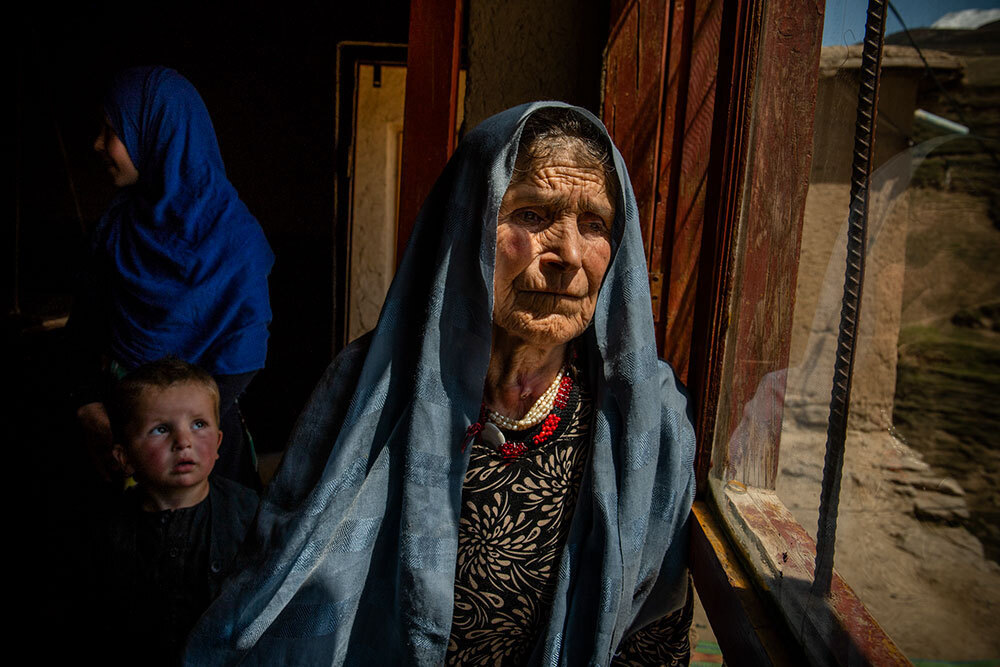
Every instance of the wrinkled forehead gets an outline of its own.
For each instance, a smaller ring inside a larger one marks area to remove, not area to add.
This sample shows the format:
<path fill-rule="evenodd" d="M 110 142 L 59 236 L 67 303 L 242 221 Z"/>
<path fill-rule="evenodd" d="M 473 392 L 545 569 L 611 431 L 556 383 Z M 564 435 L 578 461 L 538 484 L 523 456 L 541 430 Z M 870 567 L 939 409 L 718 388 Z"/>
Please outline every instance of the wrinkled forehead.
<path fill-rule="evenodd" d="M 610 192 L 614 174 L 613 167 L 609 171 L 601 160 L 591 152 L 583 141 L 574 137 L 560 137 L 551 139 L 538 138 L 530 146 L 520 146 L 515 161 L 515 165 L 511 177 L 510 185 L 522 183 L 528 180 L 542 169 L 553 164 L 560 164 L 598 173 L 603 187 Z M 613 202 L 613 197 L 608 196 Z"/>
<path fill-rule="evenodd" d="M 542 172 L 553 165 L 567 166 L 590 172 L 600 181 L 600 188 L 607 199 L 606 204 L 610 209 L 608 223 L 615 221 L 621 208 L 619 183 L 614 156 L 614 149 L 603 130 L 581 115 L 576 114 L 568 124 L 569 132 L 560 127 L 532 126 L 533 117 L 528 118 L 518 144 L 510 181 L 504 195 L 504 199 L 534 181 L 543 181 Z M 587 133 L 586 137 L 577 136 L 582 129 Z M 613 236 L 617 237 L 621 230 L 619 228 Z"/>
<path fill-rule="evenodd" d="M 600 171 L 603 176 L 604 186 L 612 203 L 616 201 L 617 187 L 617 176 L 614 164 L 614 150 L 603 129 L 593 125 L 589 120 L 568 110 L 558 110 L 566 113 L 561 117 L 553 118 L 545 113 L 551 109 L 542 109 L 528 117 L 518 143 L 511 183 L 521 182 L 543 164 L 556 158 L 575 167 Z"/>
<path fill-rule="evenodd" d="M 526 204 L 556 207 L 581 206 L 600 215 L 608 224 L 612 224 L 615 208 L 615 193 L 609 186 L 609 180 L 601 164 L 586 155 L 582 155 L 571 146 L 561 146 L 552 149 L 544 155 L 536 155 L 515 171 L 501 201 L 501 211 Z"/>

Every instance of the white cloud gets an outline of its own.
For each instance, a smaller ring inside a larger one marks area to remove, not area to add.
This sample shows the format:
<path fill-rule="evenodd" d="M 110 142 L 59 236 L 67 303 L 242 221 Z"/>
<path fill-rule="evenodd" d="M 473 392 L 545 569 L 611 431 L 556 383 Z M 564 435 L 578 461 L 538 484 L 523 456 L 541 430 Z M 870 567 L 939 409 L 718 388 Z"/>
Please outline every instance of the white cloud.
<path fill-rule="evenodd" d="M 986 24 L 1000 19 L 1000 8 L 992 9 L 970 9 L 948 13 L 944 15 L 932 24 L 931 28 L 940 29 L 976 29 Z"/>

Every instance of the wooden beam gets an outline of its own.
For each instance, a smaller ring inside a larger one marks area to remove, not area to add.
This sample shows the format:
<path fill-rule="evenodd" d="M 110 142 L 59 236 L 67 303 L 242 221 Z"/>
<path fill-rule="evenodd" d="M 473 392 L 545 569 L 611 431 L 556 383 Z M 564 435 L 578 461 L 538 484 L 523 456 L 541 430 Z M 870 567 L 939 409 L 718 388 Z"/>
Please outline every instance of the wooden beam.
<path fill-rule="evenodd" d="M 786 627 L 770 601 L 759 594 L 751 574 L 744 566 L 742 559 L 726 538 L 726 529 L 704 501 L 696 501 L 692 510 L 690 567 L 698 595 L 711 621 L 713 629 L 727 664 L 732 665 L 790 666 L 804 664 L 801 654 L 795 651 L 796 642 L 792 640 Z"/>
<path fill-rule="evenodd" d="M 698 447 L 695 463 L 699 497 L 706 492 L 708 471 L 711 465 L 719 398 L 723 385 L 723 361 L 729 325 L 729 314 L 736 248 L 733 240 L 743 199 L 757 62 L 764 0 L 749 0 L 745 2 L 725 2 L 723 6 L 720 46 L 707 190 L 698 274 L 688 387 L 693 399 Z"/>
<path fill-rule="evenodd" d="M 688 371 L 709 156 L 710 152 L 722 7 L 721 0 L 634 0 L 612 2 L 613 26 L 605 56 L 603 118 L 627 165 L 637 201 L 647 260 L 658 349 L 684 381 Z"/>
<path fill-rule="evenodd" d="M 714 458 L 726 468 L 722 476 L 754 486 L 773 489 L 777 475 L 785 377 L 790 346 L 802 227 L 812 157 L 813 131 L 823 20 L 823 2 L 803 3 L 799 0 L 770 0 L 765 8 L 758 58 L 757 75 L 744 197 L 738 220 L 737 244 L 740 263 L 729 310 L 730 328 L 724 363 L 728 375 L 725 392 L 720 393 Z M 740 426 L 748 415 L 745 407 L 754 402 L 753 427 L 742 432 Z"/>
<path fill-rule="evenodd" d="M 455 148 L 455 130 L 458 99 L 458 83 L 463 0 L 411 0 L 407 65 L 401 176 L 396 246 L 396 262 L 398 266 L 419 210 Z"/>
<path fill-rule="evenodd" d="M 623 7 L 611 33 L 605 55 L 605 70 L 602 114 L 604 123 L 625 161 L 636 198 L 644 244 L 648 255 L 650 244 L 656 242 L 652 237 L 652 227 L 655 214 L 656 180 L 656 160 L 660 138 L 664 50 L 666 46 L 666 29 L 669 19 L 669 8 L 665 0 L 632 0 Z M 659 310 L 654 306 L 654 317 Z"/>
<path fill-rule="evenodd" d="M 702 236 L 711 147 L 723 4 L 722 0 L 689 0 L 683 5 L 674 2 L 666 98 L 665 119 L 672 115 L 670 122 L 671 135 L 665 134 L 661 147 L 654 237 L 663 237 L 663 243 L 654 246 L 650 255 L 650 271 L 659 271 L 665 276 L 664 293 L 657 325 L 657 337 L 661 354 L 675 369 L 683 381 L 687 381 L 690 365 Z"/>
<path fill-rule="evenodd" d="M 711 465 L 720 467 L 719 476 L 762 488 L 775 488 L 785 381 L 789 350 L 802 225 L 812 154 L 812 134 L 823 18 L 823 1 L 771 0 L 765 2 L 726 3 L 738 50 L 720 61 L 720 93 L 728 82 L 729 98 L 716 116 L 715 133 L 726 139 L 723 146 L 716 145 L 713 169 L 719 194 L 710 193 L 701 267 L 708 291 L 696 301 L 711 308 L 696 315 L 695 354 L 701 376 L 692 382 L 698 412 L 696 425 L 700 442 L 712 445 Z M 699 478 L 703 489 L 708 463 L 703 449 L 699 458 Z"/>

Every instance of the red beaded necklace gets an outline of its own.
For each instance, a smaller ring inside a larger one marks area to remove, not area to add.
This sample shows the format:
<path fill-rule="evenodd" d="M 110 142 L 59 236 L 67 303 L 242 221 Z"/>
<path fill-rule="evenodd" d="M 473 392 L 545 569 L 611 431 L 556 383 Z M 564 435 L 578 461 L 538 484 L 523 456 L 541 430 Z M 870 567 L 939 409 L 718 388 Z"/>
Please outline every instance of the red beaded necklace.
<path fill-rule="evenodd" d="M 479 420 L 468 427 L 461 449 L 464 453 L 466 446 L 478 436 L 483 435 L 483 440 L 487 440 L 494 447 L 498 446 L 503 459 L 510 463 L 524 455 L 529 450 L 524 441 L 507 440 L 504 436 L 502 431 L 488 419 L 488 411 L 484 402 L 481 407 Z M 565 410 L 573 384 L 572 376 L 568 372 L 561 380 L 553 402 L 553 409 L 541 424 L 541 429 L 531 439 L 532 444 L 537 447 L 546 441 L 555 431 L 562 419 L 557 411 Z"/>

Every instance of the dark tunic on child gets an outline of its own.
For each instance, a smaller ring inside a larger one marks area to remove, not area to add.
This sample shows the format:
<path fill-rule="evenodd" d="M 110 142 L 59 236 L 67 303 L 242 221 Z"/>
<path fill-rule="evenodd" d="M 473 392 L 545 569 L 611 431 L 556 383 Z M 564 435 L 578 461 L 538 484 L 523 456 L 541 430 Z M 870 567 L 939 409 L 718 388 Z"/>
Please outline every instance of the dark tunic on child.
<path fill-rule="evenodd" d="M 115 642 L 110 646 L 111 660 L 139 664 L 178 664 L 190 630 L 217 593 L 257 508 L 257 495 L 243 486 L 224 478 L 212 478 L 207 499 L 190 508 L 149 512 L 142 510 L 140 493 L 134 490 L 125 493 L 120 504 L 108 519 L 105 544 L 98 548 L 102 575 L 98 593 L 108 624 L 118 629 Z"/>

